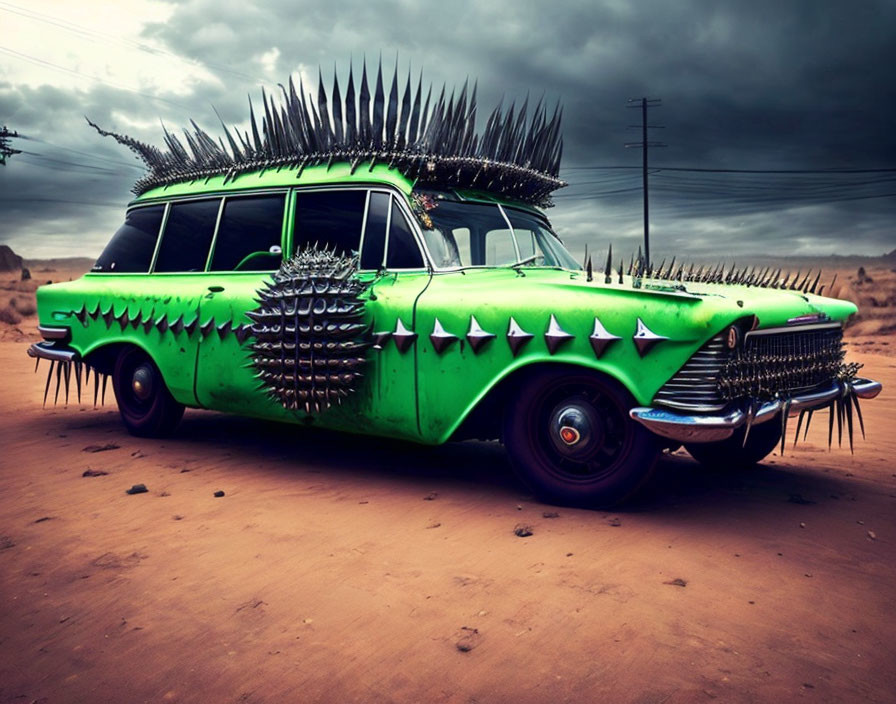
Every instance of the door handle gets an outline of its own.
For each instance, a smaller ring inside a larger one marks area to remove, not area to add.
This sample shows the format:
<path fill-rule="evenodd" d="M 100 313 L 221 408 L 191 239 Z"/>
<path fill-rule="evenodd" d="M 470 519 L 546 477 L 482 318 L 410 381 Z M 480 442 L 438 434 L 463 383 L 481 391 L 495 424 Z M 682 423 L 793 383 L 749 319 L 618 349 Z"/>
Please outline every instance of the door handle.
<path fill-rule="evenodd" d="M 222 286 L 216 285 L 212 285 L 207 287 L 210 292 L 216 293 L 224 291 L 224 287 Z"/>

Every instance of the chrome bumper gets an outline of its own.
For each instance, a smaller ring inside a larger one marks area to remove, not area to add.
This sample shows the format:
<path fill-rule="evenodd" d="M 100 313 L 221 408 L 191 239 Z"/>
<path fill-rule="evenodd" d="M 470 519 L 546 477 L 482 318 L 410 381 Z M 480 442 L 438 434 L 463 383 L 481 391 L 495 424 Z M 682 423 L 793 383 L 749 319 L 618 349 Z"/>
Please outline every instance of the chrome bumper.
<path fill-rule="evenodd" d="M 716 442 L 730 437 L 736 429 L 748 421 L 749 409 L 736 408 L 715 414 L 699 415 L 678 412 L 663 408 L 637 407 L 630 410 L 630 417 L 643 425 L 657 435 L 683 443 Z M 862 378 L 855 378 L 845 383 L 833 383 L 830 387 L 791 397 L 776 399 L 763 403 L 753 414 L 752 425 L 774 419 L 788 404 L 788 415 L 796 415 L 803 411 L 819 409 L 828 406 L 839 397 L 852 392 L 859 398 L 872 399 L 880 393 L 882 386 L 880 382 Z"/>
<path fill-rule="evenodd" d="M 44 359 L 61 362 L 73 362 L 78 360 L 79 356 L 77 352 L 71 349 L 55 347 L 53 342 L 39 342 L 31 345 L 27 352 L 28 356 L 39 359 Z"/>

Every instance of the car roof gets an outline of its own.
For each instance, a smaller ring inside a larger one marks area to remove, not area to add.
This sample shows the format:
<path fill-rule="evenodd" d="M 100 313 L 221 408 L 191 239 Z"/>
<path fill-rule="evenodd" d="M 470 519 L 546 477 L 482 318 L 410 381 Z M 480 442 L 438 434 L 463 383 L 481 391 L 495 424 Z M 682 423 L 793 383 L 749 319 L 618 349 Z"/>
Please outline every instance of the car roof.
<path fill-rule="evenodd" d="M 412 191 L 413 182 L 396 169 L 386 164 L 378 164 L 371 167 L 367 162 L 353 170 L 347 162 L 338 162 L 329 167 L 325 165 L 309 166 L 302 169 L 297 167 L 269 168 L 246 172 L 228 177 L 222 175 L 200 178 L 152 188 L 133 200 L 131 204 L 135 204 L 178 196 L 193 196 L 207 194 L 218 194 L 230 192 L 241 192 L 264 189 L 327 185 L 334 186 L 381 184 L 394 187 L 407 195 Z"/>

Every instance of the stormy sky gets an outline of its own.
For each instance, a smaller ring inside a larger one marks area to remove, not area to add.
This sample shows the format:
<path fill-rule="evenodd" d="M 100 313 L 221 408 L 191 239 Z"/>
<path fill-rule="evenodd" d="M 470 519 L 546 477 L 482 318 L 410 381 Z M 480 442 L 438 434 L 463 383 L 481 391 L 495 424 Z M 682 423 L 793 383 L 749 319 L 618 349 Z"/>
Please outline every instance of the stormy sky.
<path fill-rule="evenodd" d="M 329 84 L 335 66 L 343 81 L 350 62 L 376 62 L 381 54 L 387 71 L 424 71 L 424 81 L 460 87 L 466 77 L 479 80 L 480 120 L 500 98 L 521 101 L 528 93 L 564 105 L 564 157 L 561 175 L 571 185 L 558 192 L 549 215 L 569 248 L 580 258 L 585 247 L 630 252 L 642 237 L 641 151 L 623 145 L 640 140 L 640 111 L 626 108 L 628 98 L 662 98 L 662 106 L 650 110 L 651 138 L 669 146 L 650 150 L 651 243 L 654 259 L 675 254 L 729 259 L 749 254 L 879 254 L 896 248 L 896 80 L 896 2 L 812 0 L 603 0 L 539 2 L 499 0 L 460 2 L 269 0 L 102 1 L 0 1 L 0 124 L 20 133 L 11 146 L 23 150 L 0 168 L 0 241 L 27 257 L 96 256 L 118 225 L 142 167 L 129 151 L 89 129 L 84 115 L 103 126 L 161 146 L 162 128 L 186 126 L 191 118 L 217 136 L 215 107 L 228 124 L 247 125 L 247 99 L 295 75 L 314 82 L 320 65 Z"/>

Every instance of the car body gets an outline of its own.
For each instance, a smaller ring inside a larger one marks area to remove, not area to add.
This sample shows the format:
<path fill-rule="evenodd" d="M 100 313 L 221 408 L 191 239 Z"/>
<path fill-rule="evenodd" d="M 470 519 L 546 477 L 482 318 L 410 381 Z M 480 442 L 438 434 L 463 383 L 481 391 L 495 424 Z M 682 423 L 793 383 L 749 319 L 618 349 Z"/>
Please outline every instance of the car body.
<path fill-rule="evenodd" d="M 91 272 L 76 281 L 40 287 L 38 294 L 40 328 L 47 340 L 31 347 L 31 355 L 52 361 L 44 398 L 53 379 L 69 393 L 72 378 L 80 394 L 82 370 L 94 371 L 94 393 L 110 374 L 127 428 L 138 434 L 170 433 L 186 406 L 432 444 L 468 437 L 502 438 L 524 480 L 546 501 L 608 505 L 632 493 L 646 478 L 660 448 L 685 443 L 759 461 L 776 444 L 789 415 L 829 407 L 850 424 L 859 397 L 872 398 L 881 388 L 842 362 L 842 327 L 855 306 L 816 294 L 819 279 L 782 277 L 781 273 L 653 266 L 634 259 L 626 270 L 610 257 L 598 270 L 577 265 L 531 197 L 463 182 L 434 184 L 389 162 L 333 160 L 228 171 L 147 184 L 129 207 L 125 222 Z"/>

